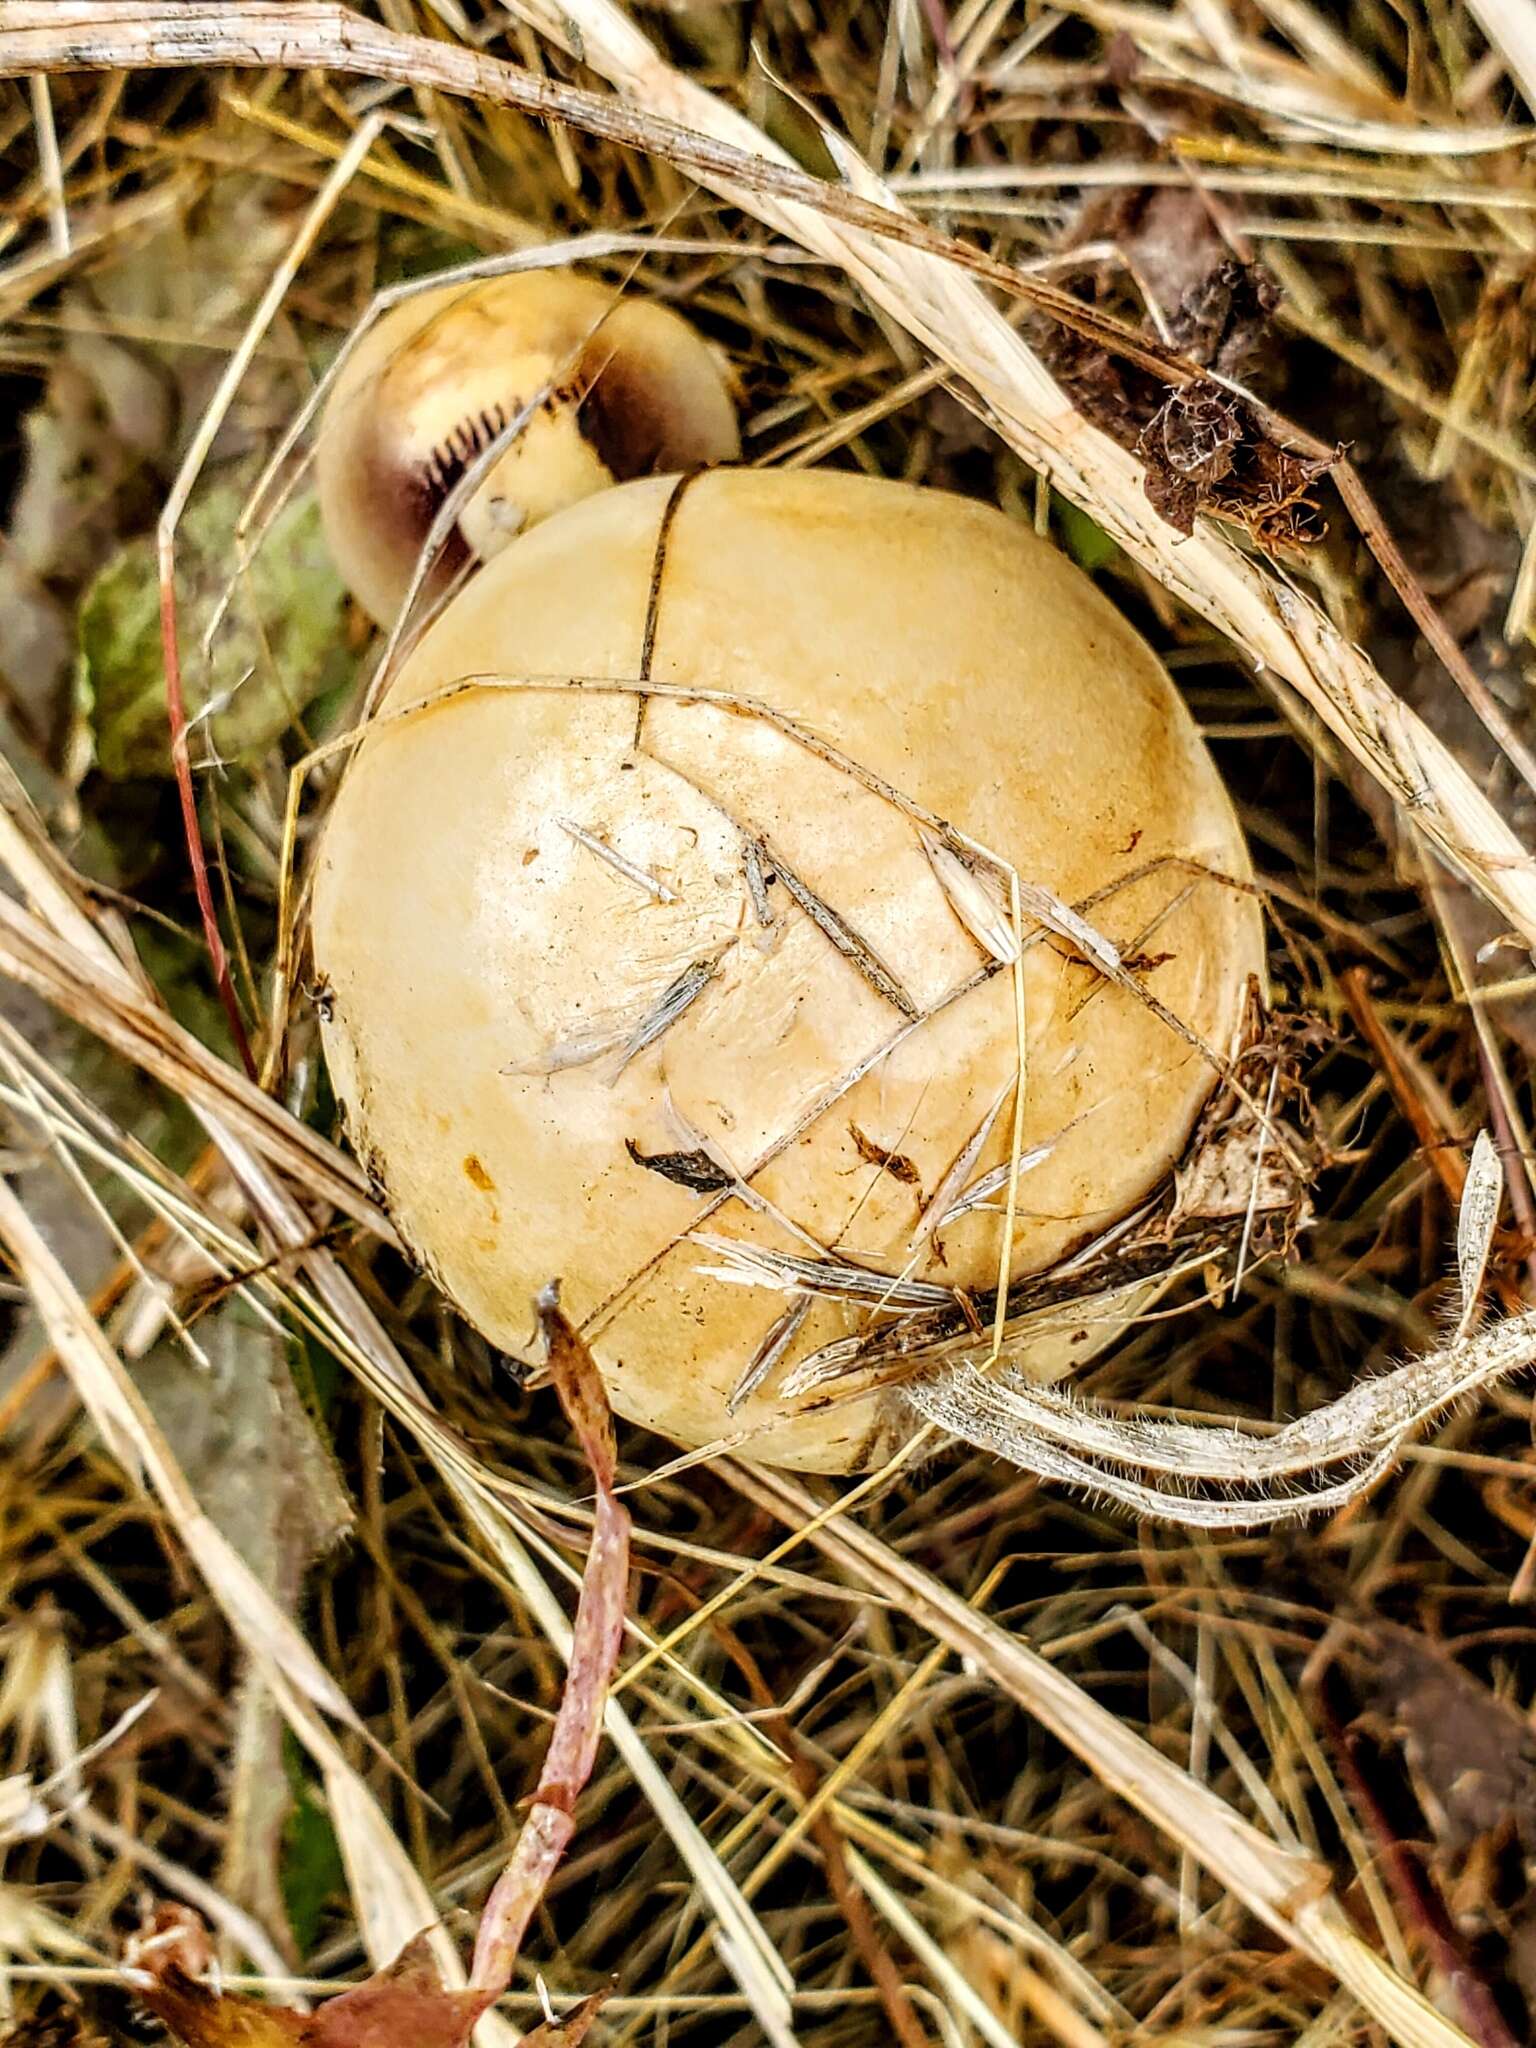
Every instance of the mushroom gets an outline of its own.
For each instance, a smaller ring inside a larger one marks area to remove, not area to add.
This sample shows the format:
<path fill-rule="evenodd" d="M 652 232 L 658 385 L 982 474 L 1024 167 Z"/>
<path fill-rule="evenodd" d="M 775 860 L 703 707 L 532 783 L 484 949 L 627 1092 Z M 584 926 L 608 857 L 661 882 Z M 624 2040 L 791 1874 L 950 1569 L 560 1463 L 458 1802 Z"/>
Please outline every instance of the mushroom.
<path fill-rule="evenodd" d="M 983 1329 L 1006 1248 L 1012 1277 L 1051 1270 L 1165 1184 L 1235 1042 L 1264 945 L 1242 837 L 1213 763 L 1165 670 L 1129 624 L 1074 564 L 993 509 L 945 493 L 842 473 L 732 470 L 632 483 L 567 508 L 502 552 L 447 606 L 403 664 L 337 793 L 313 879 L 313 947 L 327 991 L 324 1045 L 352 1135 L 409 1246 L 471 1321 L 509 1353 L 527 1348 L 532 1295 L 557 1274 L 621 1413 L 691 1447 L 733 1438 L 756 1460 L 830 1473 L 866 1469 L 918 1426 L 899 1388 L 858 1370 L 861 1340 L 958 1301 Z M 1145 1299 L 1146 1290 L 1059 1316 L 1009 1354 L 1037 1379 L 1055 1378 L 1093 1353 Z M 784 1396 L 842 1358 L 835 1395 Z"/>
<path fill-rule="evenodd" d="M 390 309 L 349 354 L 323 412 L 316 455 L 317 488 L 329 545 L 345 580 L 375 621 L 390 623 L 404 601 L 434 518 L 471 463 L 502 436 L 508 442 L 468 497 L 425 587 L 441 593 L 468 562 L 489 559 L 516 534 L 557 510 L 617 481 L 736 460 L 740 451 L 734 407 L 717 354 L 677 313 L 568 273 L 543 270 L 424 290 Z"/>

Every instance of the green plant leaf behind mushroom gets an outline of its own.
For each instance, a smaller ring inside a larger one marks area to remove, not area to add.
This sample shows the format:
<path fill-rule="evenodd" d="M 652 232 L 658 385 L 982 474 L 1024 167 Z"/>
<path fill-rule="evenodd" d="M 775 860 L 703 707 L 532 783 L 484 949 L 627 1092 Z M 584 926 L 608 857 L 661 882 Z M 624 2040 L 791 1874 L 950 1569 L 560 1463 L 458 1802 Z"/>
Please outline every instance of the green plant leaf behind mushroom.
<path fill-rule="evenodd" d="M 205 658 L 203 636 L 226 592 L 235 556 L 234 526 L 250 480 L 243 468 L 226 473 L 190 506 L 177 535 L 178 637 L 194 761 L 246 759 L 263 753 L 317 699 L 349 683 L 357 665 L 346 628 L 347 595 L 324 543 L 317 504 L 310 493 L 298 494 L 278 519 L 234 593 Z M 171 772 L 160 625 L 155 537 L 141 535 L 123 546 L 95 579 L 80 610 L 77 687 L 100 771 L 112 780 L 163 777 Z"/>

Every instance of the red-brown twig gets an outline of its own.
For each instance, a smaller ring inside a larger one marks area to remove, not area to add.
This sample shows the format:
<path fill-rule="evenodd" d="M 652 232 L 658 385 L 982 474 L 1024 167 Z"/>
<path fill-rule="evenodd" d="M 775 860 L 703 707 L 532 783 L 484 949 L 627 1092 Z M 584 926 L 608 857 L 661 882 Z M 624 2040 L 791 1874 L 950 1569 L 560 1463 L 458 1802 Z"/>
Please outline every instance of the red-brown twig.
<path fill-rule="evenodd" d="M 470 1983 L 478 1990 L 498 1996 L 508 1984 L 526 1928 L 573 1833 L 575 1799 L 591 1774 L 602 1732 L 604 1706 L 621 1647 L 629 1560 L 630 1517 L 615 1495 L 616 1453 L 607 1397 L 590 1351 L 558 1306 L 558 1289 L 553 1283 L 540 1294 L 537 1307 L 551 1378 L 595 1478 L 597 1494 L 593 1533 L 576 1614 L 569 1668 L 553 1733 L 528 1816 L 511 1857 L 486 1902 L 475 1946 Z"/>
<path fill-rule="evenodd" d="M 1435 1964 L 1450 1988 L 1462 2025 L 1480 2048 L 1517 2048 L 1517 2043 L 1482 1976 L 1476 1971 L 1434 1878 L 1417 1852 L 1400 1837 L 1361 1763 L 1356 1741 L 1338 1720 L 1325 1680 L 1316 1692 L 1317 1705 L 1344 1782 L 1380 1848 L 1386 1875 L 1406 1921 L 1423 1937 Z"/>
<path fill-rule="evenodd" d="M 198 909 L 218 994 L 247 1077 L 257 1079 L 257 1068 L 240 1011 L 213 899 L 199 822 L 188 745 L 188 732 L 178 646 L 173 566 L 163 555 L 160 566 L 160 620 L 171 755 Z"/>

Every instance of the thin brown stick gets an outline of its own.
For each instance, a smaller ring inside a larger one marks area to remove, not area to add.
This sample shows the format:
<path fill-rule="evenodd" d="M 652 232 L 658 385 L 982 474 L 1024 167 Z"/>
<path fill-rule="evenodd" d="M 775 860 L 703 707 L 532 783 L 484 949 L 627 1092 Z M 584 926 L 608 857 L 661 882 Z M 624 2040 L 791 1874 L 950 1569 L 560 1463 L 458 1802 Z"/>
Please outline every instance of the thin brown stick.
<path fill-rule="evenodd" d="M 1477 675 L 1399 548 L 1354 463 L 1339 449 L 1325 444 L 1281 415 L 1247 397 L 1265 428 L 1296 449 L 1326 461 L 1339 495 L 1379 566 L 1456 687 L 1529 788 L 1536 793 L 1536 754 L 1528 747 L 1481 678 Z"/>
<path fill-rule="evenodd" d="M 1427 1164 L 1431 1167 L 1453 1207 L 1459 1206 L 1467 1173 L 1456 1139 L 1443 1130 L 1424 1103 L 1405 1066 L 1396 1043 L 1384 1022 L 1379 1018 L 1370 999 L 1368 969 L 1354 965 L 1339 975 L 1339 986 L 1357 1028 L 1374 1053 L 1397 1106 L 1413 1130 Z"/>

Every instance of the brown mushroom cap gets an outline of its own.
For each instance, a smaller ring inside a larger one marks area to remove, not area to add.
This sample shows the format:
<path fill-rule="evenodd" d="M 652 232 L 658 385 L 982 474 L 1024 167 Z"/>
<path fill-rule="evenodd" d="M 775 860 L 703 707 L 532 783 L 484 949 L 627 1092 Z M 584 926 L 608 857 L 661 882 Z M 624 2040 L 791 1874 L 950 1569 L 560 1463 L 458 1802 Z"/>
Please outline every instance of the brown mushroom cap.
<path fill-rule="evenodd" d="M 315 958 L 331 989 L 326 1053 L 360 1153 L 377 1166 L 401 1231 L 473 1323 L 514 1354 L 529 1344 L 531 1295 L 558 1274 L 622 1412 L 691 1446 L 749 1429 L 749 1456 L 817 1470 L 859 1470 L 911 1425 L 903 1403 L 879 1391 L 816 1411 L 788 1412 L 770 1382 L 730 1415 L 726 1398 L 786 1310 L 786 1293 L 719 1277 L 734 1261 L 696 1234 L 795 1257 L 831 1256 L 905 1279 L 982 1292 L 995 1284 L 1003 1227 L 995 1199 L 931 1229 L 931 1213 L 1007 1159 L 1016 1050 L 1014 987 L 960 910 L 968 884 L 881 780 L 1010 861 L 1119 945 L 1149 990 L 1204 1043 L 1227 1052 L 1264 950 L 1254 899 L 1166 858 L 1249 876 L 1236 817 L 1186 708 L 1147 645 L 1070 561 L 993 510 L 949 495 L 842 474 L 728 471 L 607 491 L 551 519 L 487 566 L 421 639 L 345 778 L 324 836 L 313 897 Z M 1215 1078 L 1211 1065 L 1145 1003 L 1027 920 L 1024 1148 L 1013 1273 L 1046 1269 L 1139 1203 L 1177 1163 Z M 640 677 L 649 623 L 654 682 L 750 698 L 802 722 L 812 745 L 732 704 L 569 682 Z M 891 1312 L 818 1297 L 784 1353 L 781 1368 Z M 1115 1324 L 1089 1315 L 1024 1361 L 1044 1377 L 1087 1357 Z"/>
<path fill-rule="evenodd" d="M 415 293 L 379 320 L 347 360 L 324 409 L 316 453 L 316 480 L 328 541 L 345 581 L 376 621 L 391 623 L 405 597 L 434 517 L 467 465 L 529 405 L 547 395 L 465 505 L 427 589 L 439 591 L 470 558 L 489 559 L 517 533 L 571 502 L 616 482 L 737 460 L 740 450 L 735 413 L 718 357 L 679 314 L 570 273 L 546 270 Z"/>

